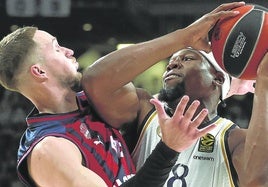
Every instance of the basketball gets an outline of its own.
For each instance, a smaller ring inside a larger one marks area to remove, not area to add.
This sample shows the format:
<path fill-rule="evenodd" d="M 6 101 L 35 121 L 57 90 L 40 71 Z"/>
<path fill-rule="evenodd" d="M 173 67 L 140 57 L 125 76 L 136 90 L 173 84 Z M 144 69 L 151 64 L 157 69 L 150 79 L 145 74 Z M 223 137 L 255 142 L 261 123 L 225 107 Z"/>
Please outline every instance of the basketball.
<path fill-rule="evenodd" d="M 253 4 L 247 4 L 244 6 L 233 9 L 241 12 L 237 16 L 230 18 L 219 20 L 214 27 L 211 33 L 211 43 L 212 51 L 216 60 L 222 69 L 226 71 L 230 75 L 240 79 L 252 80 L 256 79 L 256 75 L 258 66 L 260 62 L 265 54 L 268 48 L 268 9 L 262 6 Z"/>

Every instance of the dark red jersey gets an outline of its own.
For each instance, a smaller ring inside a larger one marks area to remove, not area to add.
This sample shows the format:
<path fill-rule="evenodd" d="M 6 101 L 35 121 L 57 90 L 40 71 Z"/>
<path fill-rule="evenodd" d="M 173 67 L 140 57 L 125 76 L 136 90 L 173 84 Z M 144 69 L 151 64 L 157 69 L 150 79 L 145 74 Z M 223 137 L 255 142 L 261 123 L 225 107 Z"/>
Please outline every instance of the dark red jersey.
<path fill-rule="evenodd" d="M 129 152 L 119 131 L 100 121 L 97 117 L 90 112 L 88 103 L 86 98 L 84 92 L 77 93 L 77 98 L 79 109 L 78 111 L 62 114 L 38 114 L 38 112 L 35 108 L 26 119 L 28 127 L 22 137 L 21 140 L 18 152 L 18 162 L 17 169 L 19 177 L 22 181 L 24 183 L 29 186 L 35 186 L 29 175 L 27 167 L 27 157 L 35 145 L 45 137 L 50 136 L 62 137 L 67 139 L 74 143 L 80 150 L 83 156 L 84 166 L 95 172 L 106 182 L 108 186 L 118 186 L 122 183 L 127 180 L 135 174 L 135 169 L 130 156 Z"/>

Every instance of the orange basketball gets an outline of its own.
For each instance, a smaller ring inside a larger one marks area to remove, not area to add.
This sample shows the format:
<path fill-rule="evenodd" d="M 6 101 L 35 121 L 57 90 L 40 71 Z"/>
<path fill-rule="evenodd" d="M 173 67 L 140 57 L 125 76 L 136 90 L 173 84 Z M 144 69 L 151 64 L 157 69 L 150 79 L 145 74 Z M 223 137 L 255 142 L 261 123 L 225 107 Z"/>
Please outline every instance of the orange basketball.
<path fill-rule="evenodd" d="M 240 13 L 238 16 L 231 18 L 219 20 L 212 31 L 211 40 L 212 51 L 216 60 L 220 66 L 224 70 L 231 75 L 237 78 L 251 80 L 255 79 L 258 66 L 261 60 L 265 54 L 268 48 L 268 9 L 262 6 L 253 4 L 249 4 L 244 6 L 236 8 Z"/>

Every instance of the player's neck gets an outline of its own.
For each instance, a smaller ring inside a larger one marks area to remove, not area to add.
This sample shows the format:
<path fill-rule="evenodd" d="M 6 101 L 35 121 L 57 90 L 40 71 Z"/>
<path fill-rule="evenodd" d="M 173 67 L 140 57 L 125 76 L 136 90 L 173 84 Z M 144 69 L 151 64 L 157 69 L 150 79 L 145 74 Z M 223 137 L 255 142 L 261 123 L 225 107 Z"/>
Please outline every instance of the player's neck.
<path fill-rule="evenodd" d="M 78 108 L 76 101 L 76 93 L 74 92 L 63 92 L 63 93 L 43 95 L 43 96 L 38 98 L 33 101 L 33 103 L 36 107 L 40 113 L 53 113 L 51 114 L 60 113 L 65 113 L 77 110 Z"/>

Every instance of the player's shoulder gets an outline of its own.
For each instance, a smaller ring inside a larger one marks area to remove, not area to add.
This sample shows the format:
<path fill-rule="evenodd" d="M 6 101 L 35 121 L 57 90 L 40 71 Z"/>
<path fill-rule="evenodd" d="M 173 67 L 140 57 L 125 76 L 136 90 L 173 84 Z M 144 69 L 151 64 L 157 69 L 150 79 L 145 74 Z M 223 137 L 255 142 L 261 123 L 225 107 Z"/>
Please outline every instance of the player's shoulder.
<path fill-rule="evenodd" d="M 48 136 L 44 138 L 34 146 L 31 152 L 27 158 L 27 164 L 29 173 L 34 180 L 39 182 L 43 186 L 52 186 L 53 181 L 56 177 L 57 182 L 67 181 L 66 175 L 71 170 L 67 168 L 79 167 L 82 162 L 82 157 L 81 153 L 74 143 L 64 138 L 59 137 Z"/>
<path fill-rule="evenodd" d="M 45 158 L 46 157 L 53 157 L 55 154 L 60 152 L 63 155 L 65 151 L 67 153 L 73 149 L 77 149 L 77 148 L 74 143 L 73 143 L 67 139 L 62 137 L 47 136 L 40 141 L 33 147 L 32 153 L 32 157 L 33 155 Z"/>

